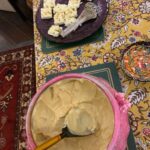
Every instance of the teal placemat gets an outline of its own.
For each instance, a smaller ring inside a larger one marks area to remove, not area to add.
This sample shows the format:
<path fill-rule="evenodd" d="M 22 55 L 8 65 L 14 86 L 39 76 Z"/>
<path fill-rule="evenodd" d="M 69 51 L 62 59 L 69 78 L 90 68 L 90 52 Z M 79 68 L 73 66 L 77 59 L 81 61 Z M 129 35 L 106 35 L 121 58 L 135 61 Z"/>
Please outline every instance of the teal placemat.
<path fill-rule="evenodd" d="M 86 44 L 96 42 L 105 40 L 104 39 L 104 34 L 102 26 L 98 31 L 89 37 L 84 39 L 85 40 L 82 40 L 78 42 L 71 43 L 65 44 L 61 44 L 49 41 L 45 38 L 43 36 L 42 41 L 42 43 L 41 44 L 43 53 L 48 53 L 60 50 L 69 48 L 77 46 L 80 46 Z"/>
<path fill-rule="evenodd" d="M 102 64 L 86 68 L 74 70 L 69 72 L 61 73 L 53 75 L 48 75 L 46 78 L 47 81 L 51 79 L 56 76 L 67 73 L 87 73 L 94 76 L 99 77 L 101 77 L 109 82 L 110 85 L 117 90 L 117 91 L 122 92 L 122 89 L 118 74 L 117 70 L 114 63 L 109 63 L 105 64 Z M 128 138 L 128 148 L 126 149 L 131 150 L 136 150 L 135 140 L 134 139 L 133 133 L 131 130 Z"/>
<path fill-rule="evenodd" d="M 112 63 L 108 63 L 106 64 L 102 64 L 86 68 L 74 70 L 69 72 L 64 72 L 67 73 L 86 73 L 99 77 L 101 77 L 108 81 L 110 85 L 118 91 L 121 91 L 121 86 L 120 82 L 118 82 L 119 77 L 116 69 L 114 64 Z M 57 74 L 49 75 L 46 77 L 47 81 L 58 75 L 64 74 L 65 73 L 61 73 Z"/>

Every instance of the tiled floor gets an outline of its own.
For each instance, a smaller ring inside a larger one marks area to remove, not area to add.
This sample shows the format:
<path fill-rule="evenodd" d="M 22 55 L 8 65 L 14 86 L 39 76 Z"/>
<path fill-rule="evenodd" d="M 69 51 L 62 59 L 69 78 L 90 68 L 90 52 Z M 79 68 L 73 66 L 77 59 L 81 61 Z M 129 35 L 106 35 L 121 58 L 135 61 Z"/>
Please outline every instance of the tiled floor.
<path fill-rule="evenodd" d="M 22 46 L 26 45 L 28 43 L 32 43 L 33 41 L 33 27 L 32 23 L 26 22 L 22 20 L 18 14 L 12 12 L 0 11 L 0 51 L 5 51 L 3 50 L 11 49 L 15 47 Z"/>

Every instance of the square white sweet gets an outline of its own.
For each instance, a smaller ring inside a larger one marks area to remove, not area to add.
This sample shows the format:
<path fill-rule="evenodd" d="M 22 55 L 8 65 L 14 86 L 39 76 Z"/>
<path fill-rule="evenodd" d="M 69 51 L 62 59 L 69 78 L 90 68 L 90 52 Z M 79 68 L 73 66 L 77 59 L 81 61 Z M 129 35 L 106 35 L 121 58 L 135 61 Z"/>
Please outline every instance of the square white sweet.
<path fill-rule="evenodd" d="M 65 12 L 68 7 L 66 4 L 58 4 L 54 7 L 53 12 L 56 13 L 60 13 Z"/>
<path fill-rule="evenodd" d="M 69 4 L 69 6 L 79 8 L 81 3 L 81 0 L 69 0 L 68 6 Z"/>
<path fill-rule="evenodd" d="M 52 17 L 52 9 L 50 8 L 41 8 L 41 18 L 44 19 L 51 19 Z"/>
<path fill-rule="evenodd" d="M 62 30 L 62 27 L 61 27 L 57 25 L 53 25 L 49 28 L 48 33 L 48 34 L 52 36 L 57 37 L 59 36 Z"/>
<path fill-rule="evenodd" d="M 51 8 L 55 7 L 55 2 L 56 4 L 55 0 L 44 0 L 43 7 L 46 8 Z"/>
<path fill-rule="evenodd" d="M 63 25 L 65 22 L 65 15 L 62 11 L 62 14 L 61 12 L 59 13 L 55 13 L 54 18 L 54 24 L 57 25 Z"/>
<path fill-rule="evenodd" d="M 69 7 L 69 5 L 65 11 L 65 16 L 70 17 L 77 17 L 77 8 Z"/>

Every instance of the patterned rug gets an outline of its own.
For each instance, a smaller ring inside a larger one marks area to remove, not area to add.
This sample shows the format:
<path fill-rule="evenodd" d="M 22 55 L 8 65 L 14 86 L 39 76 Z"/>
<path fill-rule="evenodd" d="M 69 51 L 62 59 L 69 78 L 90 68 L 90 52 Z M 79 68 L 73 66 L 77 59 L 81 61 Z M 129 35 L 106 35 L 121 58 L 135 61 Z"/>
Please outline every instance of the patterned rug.
<path fill-rule="evenodd" d="M 25 141 L 26 137 L 25 130 L 25 117 L 24 117 L 27 111 L 27 107 L 31 98 L 35 92 L 35 71 L 34 50 L 32 45 L 31 45 L 29 46 L 28 46 L 0 53 L 0 150 L 25 150 Z"/>

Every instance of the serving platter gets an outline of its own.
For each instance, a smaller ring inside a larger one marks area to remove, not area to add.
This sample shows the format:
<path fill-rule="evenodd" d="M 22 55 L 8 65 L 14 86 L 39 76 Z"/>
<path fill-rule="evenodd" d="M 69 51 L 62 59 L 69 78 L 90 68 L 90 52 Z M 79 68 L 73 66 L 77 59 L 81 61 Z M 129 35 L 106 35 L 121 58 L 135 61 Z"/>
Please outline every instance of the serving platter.
<path fill-rule="evenodd" d="M 107 0 L 93 0 L 92 2 L 96 4 L 98 7 L 98 15 L 96 19 L 90 20 L 86 22 L 75 31 L 71 33 L 66 37 L 64 38 L 60 36 L 58 37 L 54 37 L 48 34 L 48 29 L 54 24 L 54 20 L 52 19 L 46 19 L 48 20 L 41 19 L 41 13 L 40 11 L 43 6 L 43 0 L 41 0 L 36 16 L 36 21 L 37 27 L 41 35 L 48 39 L 48 40 L 59 43 L 69 43 L 76 42 L 82 40 L 87 37 L 88 37 L 94 33 L 98 30 L 100 26 L 102 26 L 103 23 L 107 15 L 108 9 L 108 4 Z M 82 0 L 82 4 L 81 4 L 79 9 L 78 10 L 78 16 L 80 15 L 83 10 L 85 5 L 88 1 L 86 0 Z M 56 5 L 57 3 L 62 4 L 68 4 L 68 0 L 56 0 Z M 64 26 L 63 28 L 65 28 Z"/>

